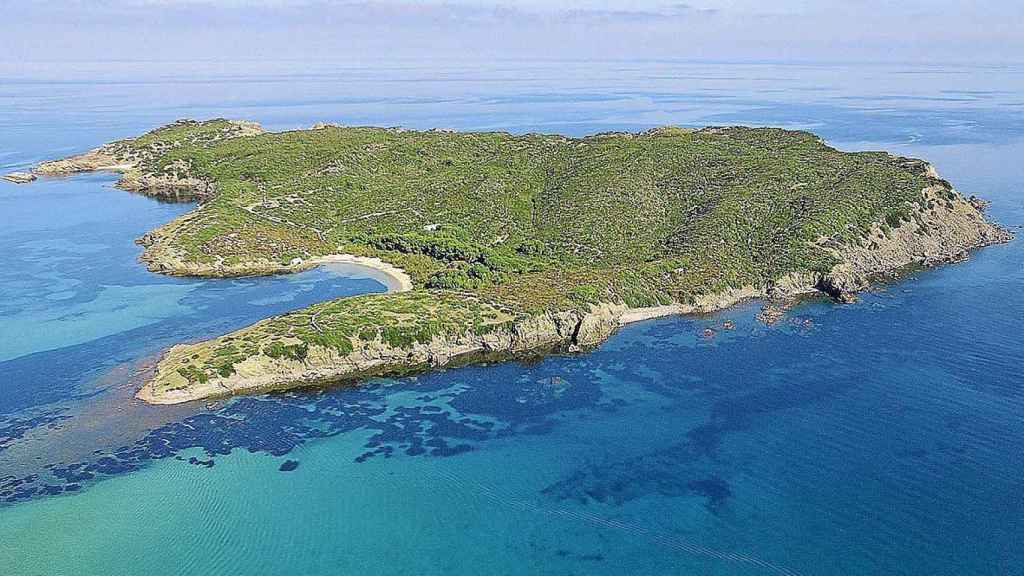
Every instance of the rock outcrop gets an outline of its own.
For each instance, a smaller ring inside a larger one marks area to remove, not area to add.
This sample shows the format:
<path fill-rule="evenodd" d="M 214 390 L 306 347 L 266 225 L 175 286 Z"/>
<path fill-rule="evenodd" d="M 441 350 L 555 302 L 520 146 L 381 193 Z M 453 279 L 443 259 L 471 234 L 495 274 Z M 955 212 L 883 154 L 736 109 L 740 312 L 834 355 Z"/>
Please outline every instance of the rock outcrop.
<path fill-rule="evenodd" d="M 38 178 L 34 174 L 26 172 L 12 172 L 1 176 L 4 180 L 18 184 L 30 183 Z"/>
<path fill-rule="evenodd" d="M 34 173 L 46 176 L 65 176 L 81 172 L 104 171 L 124 172 L 133 168 L 137 165 L 136 161 L 126 155 L 119 154 L 115 146 L 111 144 L 85 152 L 81 154 L 62 159 L 44 162 L 34 168 Z"/>
<path fill-rule="evenodd" d="M 834 297 L 841 299 L 866 287 L 873 277 L 893 272 L 912 265 L 931 266 L 961 259 L 975 248 L 1009 241 L 1013 237 L 1010 232 L 986 220 L 978 205 L 942 187 L 931 187 L 923 190 L 924 202 L 914 206 L 910 218 L 893 227 L 876 222 L 868 236 L 859 243 L 840 247 L 832 251 L 842 262 L 816 281 L 816 287 Z"/>

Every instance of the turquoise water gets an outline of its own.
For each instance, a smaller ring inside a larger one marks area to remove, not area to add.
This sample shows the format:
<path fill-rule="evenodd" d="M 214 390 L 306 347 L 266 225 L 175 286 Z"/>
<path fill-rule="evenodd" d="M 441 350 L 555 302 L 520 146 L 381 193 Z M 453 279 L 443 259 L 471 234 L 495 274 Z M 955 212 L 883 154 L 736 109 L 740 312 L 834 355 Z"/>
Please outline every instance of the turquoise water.
<path fill-rule="evenodd" d="M 271 278 L 205 281 L 154 276 L 137 263 L 133 238 L 189 209 L 110 189 L 111 177 L 93 175 L 20 186 L 0 184 L 0 248 L 9 256 L 0 274 L 0 496 L 0 564 L 10 574 L 908 574 L 1017 574 L 1024 559 L 1024 423 L 1021 328 L 1024 323 L 1024 256 L 1020 241 L 979 251 L 967 262 L 920 272 L 877 288 L 852 306 L 811 299 L 771 328 L 755 322 L 756 302 L 707 317 L 661 319 L 628 326 L 594 352 L 533 362 L 467 367 L 351 388 L 245 398 L 210 406 L 165 409 L 140 406 L 129 397 L 157 353 L 174 342 L 205 337 L 323 298 L 384 288 L 350 268 Z M 244 116 L 281 129 L 322 121 L 581 133 L 673 123 L 762 123 L 811 128 L 844 149 L 886 149 L 930 159 L 961 190 L 991 199 L 992 218 L 1014 227 L 1024 223 L 1022 70 L 1013 68 L 851 67 L 655 63 L 571 64 L 507 62 L 485 66 L 453 65 L 437 71 L 416 63 L 383 69 L 264 66 L 225 77 L 212 65 L 185 64 L 142 76 L 132 63 L 67 72 L 44 68 L 4 72 L 0 100 L 0 162 L 7 171 L 185 116 Z"/>

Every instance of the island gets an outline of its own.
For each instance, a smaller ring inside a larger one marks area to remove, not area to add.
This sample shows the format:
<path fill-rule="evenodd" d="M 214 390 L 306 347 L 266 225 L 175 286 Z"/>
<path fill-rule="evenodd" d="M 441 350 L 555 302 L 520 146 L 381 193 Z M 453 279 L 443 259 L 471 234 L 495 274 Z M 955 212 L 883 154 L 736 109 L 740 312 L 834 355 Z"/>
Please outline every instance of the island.
<path fill-rule="evenodd" d="M 267 132 L 255 123 L 219 119 L 204 121 L 184 120 L 34 169 L 38 177 L 97 170 L 118 171 L 120 188 L 167 199 L 199 201 L 192 211 L 141 237 L 142 259 L 155 273 L 219 277 L 296 272 L 334 259 L 372 266 L 390 277 L 389 292 L 330 300 L 271 318 L 215 339 L 172 346 L 137 395 L 148 403 L 165 404 L 394 375 L 453 364 L 596 346 L 626 322 L 672 314 L 710 312 L 749 298 L 782 299 L 817 291 L 845 301 L 880 274 L 962 258 L 970 249 L 1010 240 L 1010 233 L 985 219 L 982 200 L 962 196 L 924 161 L 877 152 L 842 152 L 808 132 L 750 127 L 658 128 L 639 133 L 602 133 L 575 139 L 559 135 L 318 125 L 306 130 Z"/>

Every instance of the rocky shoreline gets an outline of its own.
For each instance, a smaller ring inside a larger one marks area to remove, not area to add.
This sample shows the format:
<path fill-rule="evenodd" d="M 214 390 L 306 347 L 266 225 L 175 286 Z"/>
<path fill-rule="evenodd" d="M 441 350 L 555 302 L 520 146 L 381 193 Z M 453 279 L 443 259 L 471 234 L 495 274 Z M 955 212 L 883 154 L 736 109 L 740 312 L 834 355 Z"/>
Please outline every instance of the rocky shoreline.
<path fill-rule="evenodd" d="M 34 181 L 38 178 L 34 174 L 26 172 L 11 172 L 2 176 L 2 179 L 17 184 L 26 184 Z"/>

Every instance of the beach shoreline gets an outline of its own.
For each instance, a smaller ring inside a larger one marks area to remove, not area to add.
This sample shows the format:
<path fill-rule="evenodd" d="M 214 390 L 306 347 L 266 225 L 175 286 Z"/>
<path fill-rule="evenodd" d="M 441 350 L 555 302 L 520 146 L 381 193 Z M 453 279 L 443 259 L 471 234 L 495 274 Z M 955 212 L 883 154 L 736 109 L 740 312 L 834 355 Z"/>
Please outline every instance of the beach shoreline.
<path fill-rule="evenodd" d="M 348 254 L 332 254 L 311 259 L 306 262 L 312 267 L 322 266 L 327 268 L 332 264 L 345 264 L 365 268 L 380 273 L 380 277 L 373 275 L 374 279 L 382 282 L 388 289 L 388 293 L 398 293 L 413 290 L 414 286 L 411 277 L 403 270 L 379 258 L 360 256 Z"/>

